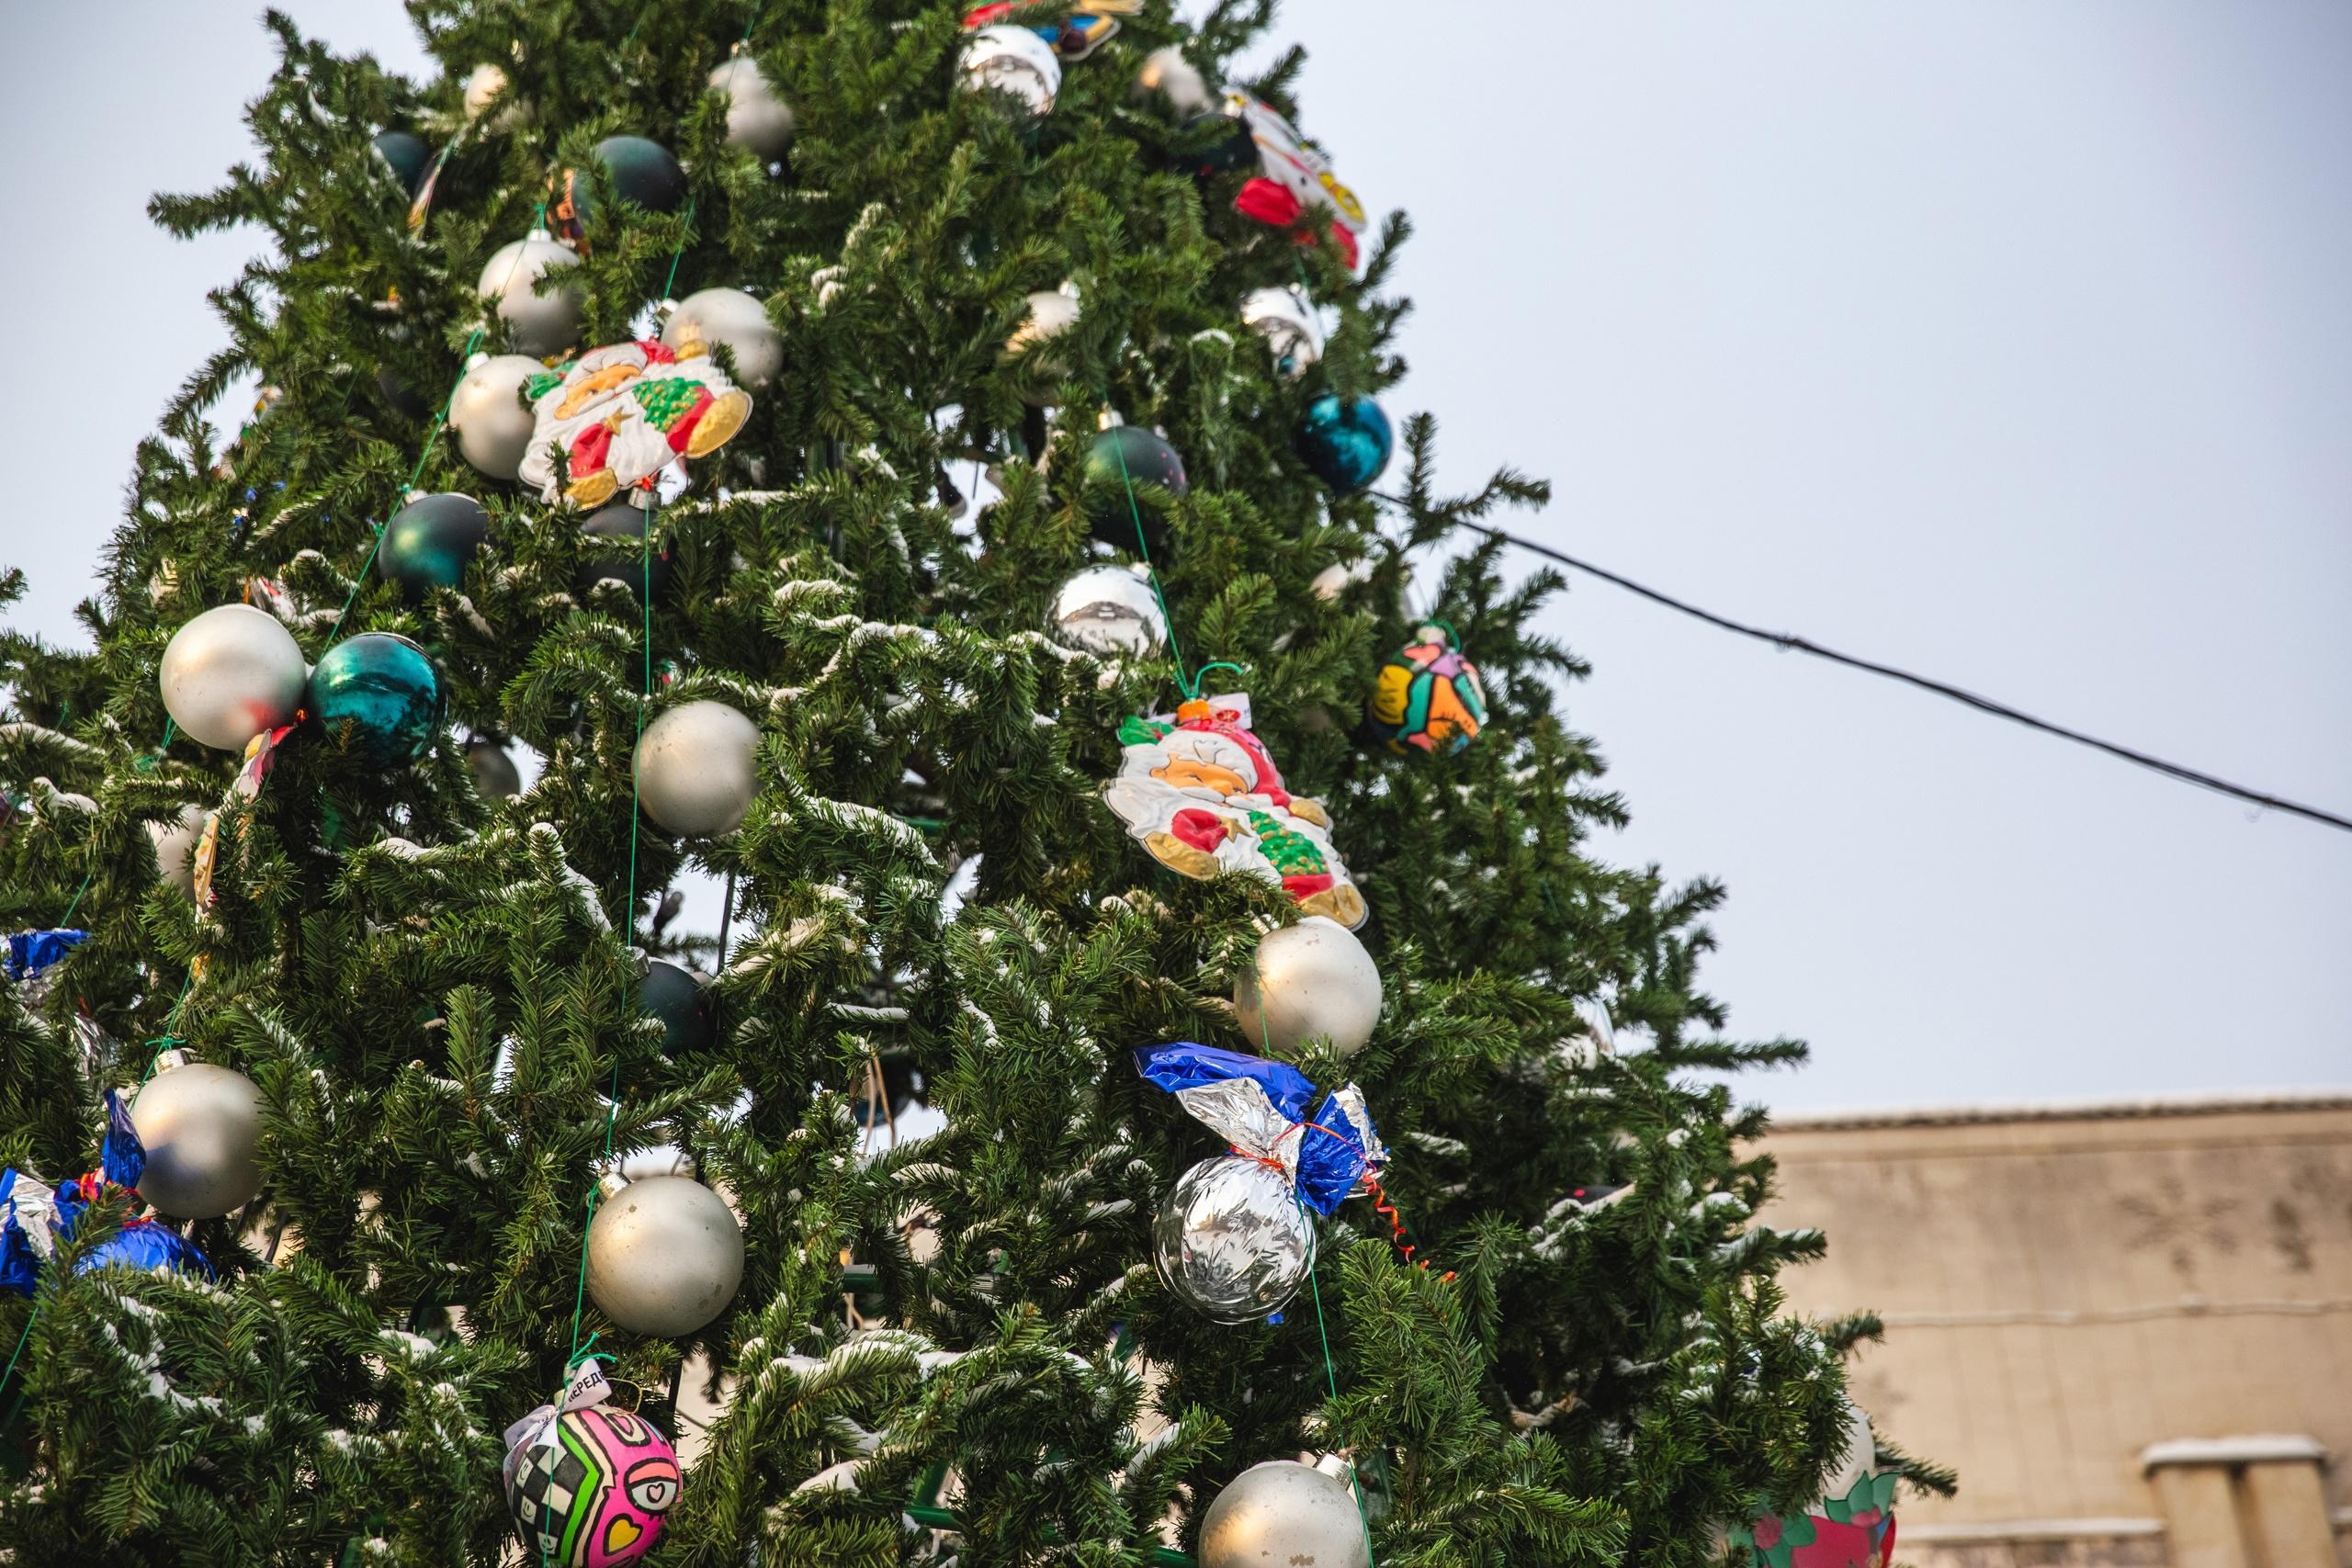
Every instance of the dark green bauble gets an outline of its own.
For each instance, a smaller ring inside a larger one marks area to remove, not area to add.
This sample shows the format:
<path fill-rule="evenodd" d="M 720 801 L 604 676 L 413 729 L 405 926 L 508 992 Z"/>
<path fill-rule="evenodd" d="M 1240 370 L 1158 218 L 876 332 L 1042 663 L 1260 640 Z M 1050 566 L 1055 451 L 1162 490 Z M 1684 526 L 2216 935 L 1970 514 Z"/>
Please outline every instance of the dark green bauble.
<path fill-rule="evenodd" d="M 663 1055 L 673 1060 L 683 1053 L 707 1049 L 716 1042 L 715 1015 L 704 982 L 693 972 L 674 963 L 652 958 L 639 990 L 639 1006 L 645 1014 L 661 1021 L 665 1032 Z"/>
<path fill-rule="evenodd" d="M 1093 537 L 1131 552 L 1137 550 L 1136 520 L 1140 517 L 1146 547 L 1155 555 L 1163 554 L 1170 545 L 1165 517 L 1145 495 L 1142 488 L 1150 485 L 1179 498 L 1190 490 L 1182 457 L 1172 446 L 1151 430 L 1135 425 L 1117 425 L 1096 434 L 1088 450 L 1083 469 L 1086 514 Z M 1128 496 L 1134 491 L 1133 510 Z"/>
<path fill-rule="evenodd" d="M 577 576 L 577 591 L 585 599 L 602 580 L 616 580 L 635 597 L 649 575 L 643 543 L 651 515 L 625 499 L 613 502 L 590 515 L 582 525 L 582 536 L 627 542 L 617 547 L 605 548 L 585 545 Z M 659 603 L 666 594 L 673 563 L 667 549 L 657 544 L 650 559 L 650 583 L 654 599 Z"/>
<path fill-rule="evenodd" d="M 907 1056 L 887 1053 L 880 1057 L 881 1094 L 876 1095 L 871 1072 L 853 1076 L 844 1087 L 854 1115 L 867 1128 L 882 1127 L 905 1115 L 918 1104 L 927 1103 L 924 1076 Z"/>
<path fill-rule="evenodd" d="M 379 367 L 375 378 L 379 393 L 393 411 L 411 420 L 421 421 L 428 419 L 434 412 L 434 405 L 428 397 L 420 392 L 389 364 Z"/>
<path fill-rule="evenodd" d="M 422 600 L 432 587 L 457 587 L 461 581 L 466 566 L 489 536 L 489 515 L 474 498 L 459 492 L 417 495 L 394 514 L 387 527 L 377 559 L 384 576 L 398 585 L 409 602 Z"/>
<path fill-rule="evenodd" d="M 310 679 L 306 706 L 331 750 L 371 767 L 390 768 L 412 763 L 432 747 L 441 728 L 447 699 L 432 660 L 415 642 L 393 633 L 362 633 L 334 645 L 321 657 Z"/>
<path fill-rule="evenodd" d="M 1219 107 L 1202 111 L 1186 119 L 1183 128 L 1188 137 L 1198 137 L 1208 145 L 1193 157 L 1193 166 L 1196 175 L 1204 177 L 1258 166 L 1259 152 L 1249 125 L 1240 118 Z"/>
<path fill-rule="evenodd" d="M 675 157 L 658 142 L 639 136 L 617 135 L 605 139 L 593 148 L 594 158 L 610 173 L 615 191 L 622 200 L 654 213 L 673 213 L 684 205 L 687 188 L 686 176 Z M 562 238 L 577 245 L 584 242 L 596 198 L 594 177 L 583 170 L 566 169 L 557 175 L 554 199 L 549 206 L 550 224 Z"/>
<path fill-rule="evenodd" d="M 1299 450 L 1310 468 L 1329 486 L 1344 494 L 1357 493 L 1374 483 L 1386 466 L 1394 450 L 1394 432 L 1385 412 L 1371 398 L 1358 397 L 1343 400 L 1327 393 L 1309 405 L 1298 436 Z"/>
<path fill-rule="evenodd" d="M 374 138 L 372 144 L 376 155 L 401 183 L 405 192 L 413 197 L 432 161 L 432 155 L 425 142 L 408 131 L 388 130 Z"/>

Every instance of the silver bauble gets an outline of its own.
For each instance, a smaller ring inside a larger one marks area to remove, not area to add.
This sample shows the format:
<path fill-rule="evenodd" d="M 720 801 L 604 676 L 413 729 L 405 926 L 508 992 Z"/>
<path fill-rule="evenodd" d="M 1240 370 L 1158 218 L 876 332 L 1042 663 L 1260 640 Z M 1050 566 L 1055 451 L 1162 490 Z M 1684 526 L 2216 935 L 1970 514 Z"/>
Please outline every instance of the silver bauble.
<path fill-rule="evenodd" d="M 259 1190 L 263 1177 L 255 1156 L 261 1128 L 261 1100 L 256 1087 L 241 1073 L 210 1064 L 188 1063 L 159 1072 L 138 1091 L 129 1111 L 147 1156 L 137 1191 L 154 1209 L 175 1219 L 203 1219 L 225 1215 L 250 1201 Z"/>
<path fill-rule="evenodd" d="M 1213 108 L 1216 101 L 1201 72 L 1190 62 L 1178 46 L 1169 45 L 1149 52 L 1136 76 L 1131 96 L 1136 98 L 1160 96 L 1180 118 L 1189 118 Z"/>
<path fill-rule="evenodd" d="M 1320 359 L 1324 344 L 1322 327 L 1311 302 L 1295 287 L 1272 287 L 1257 288 L 1245 298 L 1241 312 L 1243 321 L 1265 339 L 1281 375 L 1295 379 Z"/>
<path fill-rule="evenodd" d="M 1053 47 L 1028 27 L 996 23 L 976 30 L 957 59 L 957 82 L 966 90 L 999 90 L 1016 97 L 1033 115 L 1042 116 L 1051 110 L 1061 82 L 1060 62 Z"/>
<path fill-rule="evenodd" d="M 1166 621 L 1151 585 L 1123 566 L 1102 565 L 1084 569 L 1068 580 L 1057 594 L 1053 609 L 1053 631 L 1058 640 L 1069 646 L 1104 656 L 1140 657 L 1158 653 L 1166 641 Z"/>
<path fill-rule="evenodd" d="M 768 385 L 784 364 L 783 337 L 771 323 L 762 299 L 737 288 L 716 288 L 695 292 L 678 304 L 662 330 L 662 343 L 682 353 L 696 344 L 707 345 L 726 344 L 732 351 L 739 383 L 755 388 Z"/>
<path fill-rule="evenodd" d="M 1306 1280 L 1314 1258 L 1314 1232 L 1291 1179 L 1281 1169 L 1247 1156 L 1228 1155 L 1205 1159 L 1188 1169 L 1159 1208 L 1154 1225 L 1155 1262 L 1170 1292 L 1215 1323 L 1237 1324 L 1261 1318 L 1282 1307 Z"/>
<path fill-rule="evenodd" d="M 488 356 L 470 367 L 454 393 L 447 422 L 457 434 L 459 451 L 469 464 L 491 478 L 515 479 L 535 430 L 535 412 L 523 397 L 528 378 L 545 370 L 541 362 L 524 354 Z"/>
<path fill-rule="evenodd" d="M 1311 1564 L 1317 1568 L 1372 1568 L 1364 1524 L 1353 1494 L 1345 1483 L 1312 1466 L 1288 1460 L 1272 1460 L 1257 1464 L 1235 1478 L 1217 1496 L 1204 1518 L 1198 1555 L 1199 1568 L 1281 1568 L 1284 1565 Z"/>
<path fill-rule="evenodd" d="M 523 355 L 543 356 L 560 354 L 575 345 L 582 323 L 585 295 L 576 282 L 540 293 L 534 291 L 537 277 L 552 269 L 577 265 L 578 253 L 542 229 L 534 229 L 525 237 L 501 247 L 484 266 L 476 289 L 481 299 L 496 302 L 496 314 L 510 324 L 514 346 Z"/>
<path fill-rule="evenodd" d="M 248 604 L 232 603 L 208 610 L 183 625 L 167 644 L 158 672 L 163 703 L 180 731 L 207 747 L 241 751 L 253 736 L 292 721 L 302 703 L 307 672 L 301 650 L 288 629 L 270 614 Z"/>
<path fill-rule="evenodd" d="M 765 162 L 780 162 L 788 150 L 796 130 L 795 113 L 754 59 L 740 53 L 714 68 L 708 78 L 708 88 L 728 100 L 728 143 L 747 148 Z"/>
<path fill-rule="evenodd" d="M 1035 385 L 1023 395 L 1033 407 L 1050 407 L 1055 400 L 1052 384 L 1069 376 L 1069 367 L 1057 356 L 1037 354 L 1038 347 L 1074 326 L 1080 313 L 1080 298 L 1075 284 L 1067 281 L 1057 289 L 1031 292 L 1027 297 L 1027 310 L 1023 321 L 1007 338 L 1001 358 L 1032 355 Z"/>
<path fill-rule="evenodd" d="M 153 847 L 158 870 L 164 881 L 188 897 L 194 897 L 194 872 L 191 859 L 209 813 L 199 805 L 184 806 L 175 819 L 146 824 Z"/>
<path fill-rule="evenodd" d="M 649 1336 L 676 1337 L 693 1333 L 716 1318 L 732 1300 L 741 1279 L 745 1250 L 741 1227 L 726 1202 L 703 1183 L 685 1176 L 656 1176 L 630 1181 L 600 1202 L 587 1235 L 586 1284 L 598 1307 L 622 1329 Z"/>
<path fill-rule="evenodd" d="M 741 824 L 757 790 L 755 755 L 760 735 L 753 722 L 726 704 L 697 700 L 666 709 L 646 728 L 636 750 L 635 764 L 639 803 L 648 817 L 669 832 L 684 837 L 710 837 L 729 832 Z"/>
<path fill-rule="evenodd" d="M 1328 1038 L 1340 1055 L 1352 1055 L 1369 1041 L 1382 1009 L 1383 988 L 1380 972 L 1358 938 L 1345 927 L 1323 916 L 1310 916 L 1262 937 L 1252 964 L 1237 974 L 1233 998 L 1238 1023 L 1253 1051 L 1286 1055 L 1314 1038 Z"/>
<path fill-rule="evenodd" d="M 521 782 L 519 771 L 511 754 L 496 741 L 477 738 L 468 741 L 466 758 L 478 793 L 484 800 L 510 798 L 521 793 Z"/>

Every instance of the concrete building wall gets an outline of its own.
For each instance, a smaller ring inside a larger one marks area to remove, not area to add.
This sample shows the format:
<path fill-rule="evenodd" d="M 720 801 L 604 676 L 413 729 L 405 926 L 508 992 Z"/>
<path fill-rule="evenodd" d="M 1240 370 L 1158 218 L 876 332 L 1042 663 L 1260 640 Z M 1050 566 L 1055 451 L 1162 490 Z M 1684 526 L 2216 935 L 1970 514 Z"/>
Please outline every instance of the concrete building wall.
<path fill-rule="evenodd" d="M 1823 1315 L 1867 1307 L 1884 1315 L 1888 1335 L 1856 1365 L 1856 1394 L 1896 1442 L 1960 1470 L 1960 1495 L 1900 1507 L 1896 1558 L 1926 1568 L 2025 1568 L 2048 1563 L 2166 1568 L 2352 1568 L 2352 1093 L 2126 1105 L 1787 1117 L 1767 1141 L 1781 1168 L 1781 1194 L 1763 1218 L 1827 1231 L 1828 1258 L 1784 1278 L 1798 1309 Z"/>

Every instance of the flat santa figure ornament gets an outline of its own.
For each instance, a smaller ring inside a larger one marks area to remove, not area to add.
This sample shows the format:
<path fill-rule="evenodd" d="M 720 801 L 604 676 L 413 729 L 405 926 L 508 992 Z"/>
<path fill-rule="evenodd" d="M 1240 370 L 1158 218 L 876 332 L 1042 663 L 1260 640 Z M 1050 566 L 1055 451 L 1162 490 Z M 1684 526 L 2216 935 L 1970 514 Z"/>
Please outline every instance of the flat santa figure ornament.
<path fill-rule="evenodd" d="M 1330 840 L 1330 819 L 1319 801 L 1290 795 L 1262 743 L 1250 728 L 1246 696 L 1188 700 L 1179 706 L 1174 722 L 1129 716 L 1118 730 L 1124 747 L 1120 773 L 1104 787 L 1105 801 L 1154 858 L 1169 869 L 1197 879 L 1245 871 L 1280 883 L 1306 913 L 1326 916 L 1351 929 L 1363 925 L 1368 909 Z"/>

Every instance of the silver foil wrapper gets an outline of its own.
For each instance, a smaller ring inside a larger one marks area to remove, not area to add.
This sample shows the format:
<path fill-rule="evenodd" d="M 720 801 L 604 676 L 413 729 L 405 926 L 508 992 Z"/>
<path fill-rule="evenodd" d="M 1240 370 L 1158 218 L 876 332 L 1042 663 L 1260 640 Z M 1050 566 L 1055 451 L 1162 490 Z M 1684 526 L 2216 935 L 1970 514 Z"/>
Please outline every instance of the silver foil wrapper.
<path fill-rule="evenodd" d="M 1171 1292 L 1213 1321 L 1236 1325 L 1260 1318 L 1283 1307 L 1306 1280 L 1314 1261 L 1315 1239 L 1311 1218 L 1297 1199 L 1290 1174 L 1255 1158 L 1228 1155 L 1204 1160 L 1183 1174 L 1160 1207 L 1155 1224 L 1155 1257 L 1159 1272 Z M 1188 1100 L 1192 1095 L 1237 1086 L 1219 1084 L 1184 1091 Z"/>

